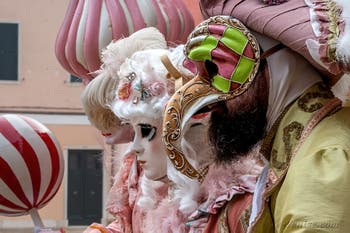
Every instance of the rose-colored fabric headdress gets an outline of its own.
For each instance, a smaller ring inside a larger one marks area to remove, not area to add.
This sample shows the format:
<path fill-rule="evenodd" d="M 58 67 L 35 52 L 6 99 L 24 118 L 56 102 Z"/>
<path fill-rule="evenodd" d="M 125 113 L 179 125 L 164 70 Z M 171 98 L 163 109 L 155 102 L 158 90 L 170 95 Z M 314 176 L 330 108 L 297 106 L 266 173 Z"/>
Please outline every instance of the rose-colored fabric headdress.
<path fill-rule="evenodd" d="M 301 55 L 305 58 L 320 71 L 328 76 L 330 84 L 334 84 L 342 74 L 350 72 L 350 48 L 349 44 L 350 34 L 350 2 L 347 0 L 293 0 L 285 1 L 253 0 L 200 0 L 200 6 L 204 18 L 217 15 L 230 15 L 238 19 L 252 30 L 278 41 Z"/>

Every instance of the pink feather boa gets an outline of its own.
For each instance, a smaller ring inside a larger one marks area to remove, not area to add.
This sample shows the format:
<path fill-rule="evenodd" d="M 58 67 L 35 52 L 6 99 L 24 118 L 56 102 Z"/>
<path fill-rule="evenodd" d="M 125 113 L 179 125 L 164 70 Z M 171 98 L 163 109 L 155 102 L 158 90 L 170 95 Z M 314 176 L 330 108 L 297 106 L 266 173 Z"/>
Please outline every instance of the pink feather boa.
<path fill-rule="evenodd" d="M 166 233 L 171 232 L 175 233 L 179 232 L 183 233 L 187 232 L 185 225 L 186 219 L 184 215 L 177 209 L 179 209 L 178 205 L 170 200 L 171 199 L 166 198 L 161 201 L 158 207 L 154 210 L 147 213 L 145 220 L 144 232 L 151 233 Z"/>
<path fill-rule="evenodd" d="M 212 164 L 209 168 L 209 170 L 199 190 L 201 198 L 203 201 L 199 206 L 198 210 L 197 210 L 189 216 L 187 224 L 190 228 L 190 233 L 200 232 L 204 229 L 211 215 L 214 215 L 218 213 L 222 207 L 236 195 L 242 194 L 246 192 L 253 193 L 254 191 L 256 182 L 263 168 L 263 163 L 259 158 L 259 152 L 260 146 L 255 146 L 245 157 L 227 164 Z"/>

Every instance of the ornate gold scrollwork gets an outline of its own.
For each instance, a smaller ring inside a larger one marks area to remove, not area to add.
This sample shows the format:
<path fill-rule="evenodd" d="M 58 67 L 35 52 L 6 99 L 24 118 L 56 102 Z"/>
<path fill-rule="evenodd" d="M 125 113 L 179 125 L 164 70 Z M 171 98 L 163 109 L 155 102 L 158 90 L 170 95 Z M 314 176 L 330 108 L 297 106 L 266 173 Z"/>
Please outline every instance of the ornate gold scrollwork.
<path fill-rule="evenodd" d="M 172 162 L 175 168 L 190 178 L 197 179 L 201 182 L 203 179 L 207 169 L 203 169 L 200 171 L 198 171 L 188 162 L 180 148 L 180 141 L 182 133 L 181 125 L 180 125 L 183 120 L 184 113 L 187 108 L 191 104 L 197 99 L 207 95 L 213 92 L 216 93 L 216 89 L 213 88 L 208 85 L 204 85 L 203 81 L 198 77 L 185 84 L 185 86 L 175 93 L 173 97 L 166 107 L 164 120 L 163 127 L 163 140 L 165 144 L 167 153 L 169 158 Z"/>

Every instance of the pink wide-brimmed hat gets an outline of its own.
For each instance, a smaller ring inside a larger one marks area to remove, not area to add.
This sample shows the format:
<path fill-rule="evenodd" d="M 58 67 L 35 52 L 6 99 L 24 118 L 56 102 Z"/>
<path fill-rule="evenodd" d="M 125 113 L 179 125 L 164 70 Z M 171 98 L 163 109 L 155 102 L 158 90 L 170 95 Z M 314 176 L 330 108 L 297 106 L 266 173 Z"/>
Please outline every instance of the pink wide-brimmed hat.
<path fill-rule="evenodd" d="M 347 0 L 276 0 L 272 1 L 260 0 L 201 0 L 200 4 L 203 16 L 206 18 L 217 15 L 230 15 L 238 19 L 250 29 L 279 41 L 286 46 L 299 53 L 324 74 L 332 78 L 330 81 L 332 85 L 342 74 L 350 72 L 350 2 Z"/>

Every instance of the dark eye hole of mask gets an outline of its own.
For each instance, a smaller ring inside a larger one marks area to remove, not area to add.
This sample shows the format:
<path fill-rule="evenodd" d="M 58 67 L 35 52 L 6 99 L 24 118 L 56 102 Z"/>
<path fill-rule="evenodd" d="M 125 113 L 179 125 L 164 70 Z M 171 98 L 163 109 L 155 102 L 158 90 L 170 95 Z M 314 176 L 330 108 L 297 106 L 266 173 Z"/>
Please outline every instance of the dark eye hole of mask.
<path fill-rule="evenodd" d="M 140 128 L 141 128 L 141 132 L 142 138 L 145 138 L 145 136 L 148 140 L 149 141 L 153 140 L 156 135 L 157 128 L 149 124 L 139 124 Z"/>
<path fill-rule="evenodd" d="M 202 125 L 202 123 L 195 123 L 190 126 L 191 128 Z"/>
<path fill-rule="evenodd" d="M 207 71 L 209 76 L 211 79 L 216 75 L 218 74 L 218 68 L 216 64 L 208 60 L 206 60 L 205 63 L 205 67 Z"/>

